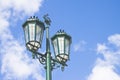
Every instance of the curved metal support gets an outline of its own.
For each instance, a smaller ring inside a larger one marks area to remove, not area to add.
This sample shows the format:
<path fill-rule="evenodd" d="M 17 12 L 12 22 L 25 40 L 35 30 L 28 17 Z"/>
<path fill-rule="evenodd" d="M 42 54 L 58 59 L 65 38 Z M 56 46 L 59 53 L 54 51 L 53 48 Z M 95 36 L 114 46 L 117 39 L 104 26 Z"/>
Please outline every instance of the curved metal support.
<path fill-rule="evenodd" d="M 62 67 L 61 68 L 62 72 L 63 71 L 65 66 L 69 66 L 65 63 L 67 62 L 61 62 L 55 59 L 54 60 L 52 56 L 51 59 L 51 70 L 58 68 Z M 35 59 L 36 58 L 37 58 L 41 64 L 45 65 L 45 70 L 46 68 L 46 54 L 38 53 L 40 52 L 30 50 L 33 54 Z"/>
<path fill-rule="evenodd" d="M 62 72 L 63 71 L 65 66 L 68 66 L 66 63 L 58 61 L 59 60 L 53 59 L 51 56 L 51 59 L 52 69 L 55 69 L 61 67 Z"/>
<path fill-rule="evenodd" d="M 46 58 L 45 57 L 40 55 L 36 55 L 37 60 L 38 59 L 41 64 L 45 65 L 46 63 Z"/>
<path fill-rule="evenodd" d="M 41 64 L 45 65 L 46 63 L 46 55 L 38 52 L 36 51 L 30 50 L 32 53 L 34 59 L 37 58 Z"/>

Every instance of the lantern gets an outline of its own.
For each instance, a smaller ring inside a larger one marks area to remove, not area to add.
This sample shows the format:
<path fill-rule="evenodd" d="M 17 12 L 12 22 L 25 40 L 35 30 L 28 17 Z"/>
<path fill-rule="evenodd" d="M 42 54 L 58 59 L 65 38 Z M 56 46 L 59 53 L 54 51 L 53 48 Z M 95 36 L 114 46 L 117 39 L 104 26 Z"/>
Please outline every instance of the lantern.
<path fill-rule="evenodd" d="M 30 17 L 23 25 L 23 27 L 25 38 L 26 46 L 29 50 L 33 50 L 36 51 L 40 48 L 42 43 L 43 35 L 45 28 L 44 23 L 40 21 L 37 17 L 33 16 L 34 17 Z"/>
<path fill-rule="evenodd" d="M 71 41 L 71 37 L 64 32 L 64 31 L 61 30 L 59 31 L 51 38 L 53 47 L 54 49 L 55 56 L 58 61 L 63 62 L 65 63 L 68 59 L 69 61 L 70 47 Z"/>

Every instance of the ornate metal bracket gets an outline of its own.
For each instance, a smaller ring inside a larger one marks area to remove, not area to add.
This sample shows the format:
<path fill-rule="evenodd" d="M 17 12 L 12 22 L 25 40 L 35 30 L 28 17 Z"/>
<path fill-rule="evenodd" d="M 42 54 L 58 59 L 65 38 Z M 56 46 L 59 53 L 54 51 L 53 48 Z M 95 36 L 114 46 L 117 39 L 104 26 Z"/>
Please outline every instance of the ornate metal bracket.
<path fill-rule="evenodd" d="M 61 67 L 62 72 L 63 71 L 65 66 L 67 66 L 67 64 L 63 62 L 57 61 L 59 60 L 53 59 L 51 56 L 51 70 Z M 31 51 L 33 54 L 35 59 L 36 58 L 37 58 L 41 64 L 45 65 L 44 68 L 45 66 L 45 70 L 46 68 L 46 54 L 43 54 L 36 51 Z"/>

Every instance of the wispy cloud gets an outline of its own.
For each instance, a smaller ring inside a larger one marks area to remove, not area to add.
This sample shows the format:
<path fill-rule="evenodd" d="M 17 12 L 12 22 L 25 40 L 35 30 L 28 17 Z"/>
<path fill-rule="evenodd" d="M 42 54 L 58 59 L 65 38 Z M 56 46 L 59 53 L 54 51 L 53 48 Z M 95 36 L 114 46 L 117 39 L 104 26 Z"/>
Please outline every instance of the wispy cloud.
<path fill-rule="evenodd" d="M 32 60 L 27 54 L 23 45 L 20 45 L 20 42 L 16 40 L 12 34 L 11 30 L 10 29 L 10 24 L 16 24 L 14 23 L 9 23 L 12 22 L 8 20 L 13 20 L 15 19 L 19 20 L 20 17 L 32 15 L 36 12 L 40 10 L 39 9 L 42 3 L 42 0 L 0 0 L 0 32 L 0 46 L 2 49 L 0 51 L 0 58 L 1 56 L 0 64 L 1 62 L 0 70 L 0 74 L 2 77 L 0 79 L 5 80 L 29 80 L 29 76 L 32 80 L 44 80 L 44 77 L 41 75 L 40 74 L 42 69 L 38 62 L 36 60 Z M 14 16 L 14 19 L 13 18 Z"/>
<path fill-rule="evenodd" d="M 78 43 L 74 44 L 74 46 L 73 47 L 75 52 L 80 52 L 85 51 L 85 49 L 87 42 L 83 40 L 79 41 Z"/>
<path fill-rule="evenodd" d="M 100 42 L 97 46 L 97 53 L 98 53 L 104 57 L 102 58 L 98 57 L 96 61 L 96 63 L 92 70 L 92 71 L 87 80 L 120 80 L 120 74 L 119 74 L 115 72 L 119 69 L 118 68 L 120 68 L 120 62 L 119 64 L 120 60 L 120 47 L 119 49 L 120 41 L 120 34 L 114 34 L 116 35 L 109 36 L 108 39 L 108 43 L 100 44 Z M 113 49 L 116 48 L 115 50 Z M 117 69 L 116 67 L 117 66 Z"/>
<path fill-rule="evenodd" d="M 120 34 L 116 34 L 113 36 L 111 36 L 108 38 L 109 42 L 117 46 L 118 47 L 120 47 Z"/>
<path fill-rule="evenodd" d="M 16 0 L 18 1 L 14 0 L 1 0 L 0 3 L 0 11 L 4 11 L 11 12 L 13 16 L 15 13 L 20 13 L 21 12 L 26 15 L 30 15 L 35 13 L 35 12 L 39 11 L 39 9 L 41 6 L 41 4 L 43 0 Z M 12 11 L 10 11 L 11 8 Z"/>
<path fill-rule="evenodd" d="M 39 80 L 39 79 L 43 80 L 44 78 L 39 74 L 43 71 L 41 71 L 42 69 L 38 62 L 35 62 L 37 61 L 31 59 L 27 54 L 25 51 L 25 48 L 16 41 L 17 40 L 11 39 L 9 37 L 10 42 L 6 41 L 8 42 L 2 43 L 3 46 L 1 51 L 2 55 L 2 60 L 1 58 L 2 62 L 1 60 L 2 64 L 1 69 L 1 74 L 4 75 L 3 79 L 6 80 L 10 79 L 11 80 L 24 80 L 29 79 L 29 77 L 33 78 L 33 80 L 36 79 L 34 80 Z M 5 46 L 6 45 L 8 46 Z"/>

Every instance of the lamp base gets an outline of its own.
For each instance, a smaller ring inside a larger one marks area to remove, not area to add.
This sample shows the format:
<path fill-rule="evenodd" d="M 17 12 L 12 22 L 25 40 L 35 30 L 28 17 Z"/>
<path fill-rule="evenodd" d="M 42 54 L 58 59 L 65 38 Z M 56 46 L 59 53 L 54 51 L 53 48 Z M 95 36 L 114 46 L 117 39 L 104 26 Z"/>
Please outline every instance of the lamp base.
<path fill-rule="evenodd" d="M 37 51 L 41 46 L 39 42 L 35 41 L 28 41 L 30 42 L 26 43 L 26 47 L 30 50 L 32 50 Z"/>

